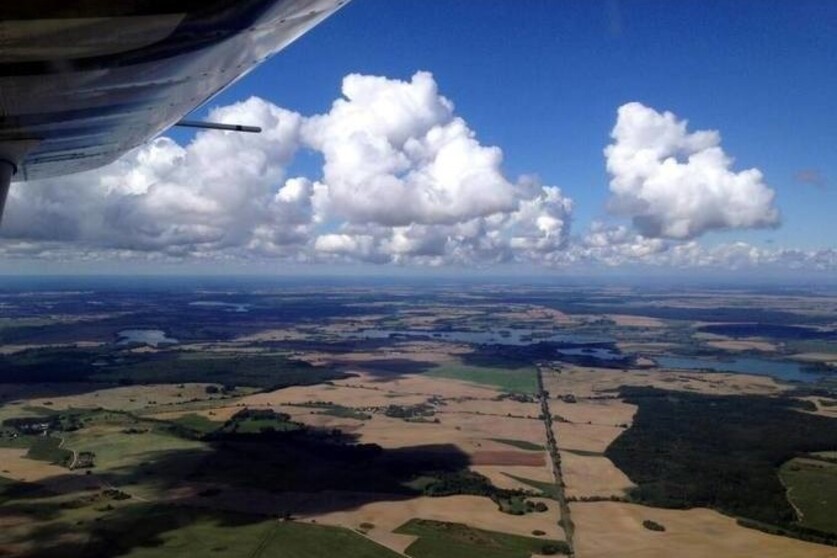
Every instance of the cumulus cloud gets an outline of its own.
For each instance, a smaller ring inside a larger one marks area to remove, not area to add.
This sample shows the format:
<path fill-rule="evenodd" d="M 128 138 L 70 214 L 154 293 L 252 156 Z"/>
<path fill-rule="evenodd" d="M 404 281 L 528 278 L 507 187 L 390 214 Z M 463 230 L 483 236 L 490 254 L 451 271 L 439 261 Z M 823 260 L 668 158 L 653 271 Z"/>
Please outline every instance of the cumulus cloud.
<path fill-rule="evenodd" d="M 683 241 L 646 237 L 623 225 L 609 225 L 594 221 L 585 235 L 575 240 L 565 251 L 555 254 L 552 260 L 556 265 L 581 264 L 612 267 L 630 266 L 657 267 L 671 269 L 713 269 L 738 270 L 771 269 L 777 271 L 798 270 L 819 271 L 837 271 L 837 250 L 831 248 L 806 250 L 755 246 L 741 241 L 705 246 L 695 240 Z"/>
<path fill-rule="evenodd" d="M 87 173 L 13 185 L 0 237 L 0 260 L 35 259 L 98 262 L 138 261 L 159 264 L 196 260 L 239 263 L 243 261 L 362 262 L 437 266 L 524 262 L 550 266 L 634 264 L 681 267 L 731 267 L 776 266 L 837 270 L 837 252 L 757 248 L 740 242 L 705 248 L 693 239 L 710 229 L 772 226 L 779 222 L 772 195 L 757 169 L 734 172 L 716 131 L 688 133 L 685 122 L 635 103 L 623 106 L 606 153 L 614 211 L 633 218 L 634 227 L 593 223 L 585 234 L 572 236 L 574 203 L 561 189 L 530 176 L 510 178 L 503 171 L 503 152 L 499 147 L 485 145 L 444 96 L 430 73 L 418 72 L 409 81 L 353 74 L 344 79 L 341 95 L 324 114 L 304 116 L 256 97 L 211 111 L 210 120 L 258 125 L 264 130 L 258 135 L 201 131 L 186 145 L 159 137 L 108 166 Z M 322 156 L 323 168 L 306 177 L 289 173 L 300 150 L 310 150 Z"/>
<path fill-rule="evenodd" d="M 247 101 L 212 111 L 211 119 L 221 121 L 243 121 L 263 126 L 263 134 L 200 133 L 184 148 L 168 138 L 159 138 L 103 168 L 79 174 L 13 185 L 2 230 L 3 237 L 73 242 L 107 248 L 184 253 L 240 246 L 252 240 L 254 229 L 269 227 L 276 242 L 300 241 L 298 227 L 310 220 L 310 184 L 303 180 L 285 180 L 285 170 L 298 148 L 301 117 L 260 99 L 252 98 Z"/>
<path fill-rule="evenodd" d="M 187 146 L 162 137 L 132 152 L 111 165 L 87 173 L 17 185 L 12 190 L 1 235 L 14 240 L 5 242 L 6 257 L 42 249 L 42 257 L 59 257 L 72 251 L 59 249 L 61 243 L 71 243 L 77 253 L 154 254 L 176 258 L 288 258 L 297 261 L 348 259 L 378 262 L 441 264 L 455 262 L 506 261 L 524 259 L 564 247 L 570 230 L 572 203 L 557 187 L 545 185 L 530 177 L 509 180 L 502 171 L 503 153 L 499 147 L 482 145 L 466 122 L 455 114 L 453 103 L 441 95 L 431 73 L 419 72 L 407 81 L 353 74 L 344 79 L 341 96 L 326 113 L 306 117 L 257 98 L 212 110 L 209 120 L 260 125 L 263 133 L 199 132 Z M 286 176 L 300 148 L 321 153 L 324 163 L 319 177 Z"/>
<path fill-rule="evenodd" d="M 415 263 L 430 265 L 489 263 L 524 261 L 540 263 L 545 255 L 553 251 L 565 249 L 571 225 L 572 200 L 563 196 L 559 187 L 538 186 L 536 190 L 530 190 L 530 198 L 522 200 L 515 211 L 495 213 L 485 217 L 478 217 L 451 224 L 432 224 L 416 223 L 393 227 L 377 224 L 359 224 L 345 223 L 340 232 L 320 235 L 315 242 L 315 249 L 321 254 L 346 257 L 370 262 Z"/>
<path fill-rule="evenodd" d="M 576 259 L 588 262 L 601 263 L 608 266 L 616 266 L 632 263 L 650 263 L 660 254 L 665 253 L 671 246 L 671 242 L 657 238 L 647 238 L 625 226 L 608 226 L 600 222 L 596 221 L 591 224 L 589 231 L 574 247 L 574 254 Z"/>
<path fill-rule="evenodd" d="M 372 223 L 390 226 L 406 226 L 414 223 L 431 224 L 450 224 L 473 218 L 516 209 L 521 195 L 520 189 L 506 179 L 501 170 L 503 155 L 499 147 L 482 146 L 464 120 L 454 116 L 454 105 L 438 93 L 435 81 L 430 73 L 418 72 L 409 82 L 354 74 L 344 78 L 342 92 L 344 97 L 335 101 L 330 112 L 308 119 L 302 128 L 305 143 L 321 152 L 325 159 L 323 182 L 327 185 L 326 210 L 353 223 Z"/>
<path fill-rule="evenodd" d="M 736 172 L 732 170 L 733 161 L 720 146 L 721 138 L 717 131 L 687 132 L 687 122 L 668 112 L 660 113 L 635 101 L 620 107 L 616 124 L 611 133 L 613 141 L 604 151 L 608 170 L 611 176 L 610 189 L 613 195 L 609 205 L 614 213 L 631 217 L 635 228 L 645 237 L 677 239 L 693 239 L 710 230 L 772 227 L 779 224 L 779 212 L 774 206 L 774 192 L 764 183 L 762 174 L 757 168 Z"/>

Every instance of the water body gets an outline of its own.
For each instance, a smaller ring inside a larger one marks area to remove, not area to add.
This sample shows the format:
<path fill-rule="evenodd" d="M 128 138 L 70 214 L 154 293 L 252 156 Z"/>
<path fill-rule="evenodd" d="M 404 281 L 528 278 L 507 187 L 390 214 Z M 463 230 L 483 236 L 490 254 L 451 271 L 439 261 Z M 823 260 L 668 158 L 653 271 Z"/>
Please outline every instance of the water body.
<path fill-rule="evenodd" d="M 830 329 L 821 329 L 805 326 L 750 323 L 715 324 L 700 327 L 699 331 L 738 338 L 743 337 L 765 337 L 775 339 L 812 339 L 837 340 L 837 331 Z"/>
<path fill-rule="evenodd" d="M 621 353 L 617 350 L 609 348 L 597 347 L 593 347 L 589 348 L 581 348 L 557 349 L 558 355 L 572 357 L 587 357 L 605 361 L 618 361 L 626 359 L 626 355 Z"/>
<path fill-rule="evenodd" d="M 140 343 L 155 347 L 166 344 L 176 344 L 180 341 L 176 339 L 167 337 L 163 330 L 153 329 L 128 329 L 117 332 L 119 339 L 117 342 L 118 345 L 125 345 L 133 343 Z"/>
<path fill-rule="evenodd" d="M 195 301 L 189 303 L 190 306 L 205 307 L 215 307 L 225 309 L 232 312 L 244 313 L 249 312 L 250 304 L 230 303 L 218 301 Z"/>
<path fill-rule="evenodd" d="M 415 330 L 366 329 L 358 332 L 349 333 L 345 337 L 366 339 L 417 338 L 426 338 L 438 340 L 483 345 L 497 345 L 526 346 L 543 342 L 568 343 L 580 344 L 609 343 L 614 340 L 608 338 L 595 336 L 569 333 L 558 333 L 551 331 L 542 331 L 527 329 L 502 329 L 482 331 L 449 331 Z"/>
<path fill-rule="evenodd" d="M 705 369 L 732 373 L 762 375 L 769 376 L 780 380 L 810 383 L 816 382 L 822 378 L 822 374 L 808 371 L 805 365 L 791 361 L 781 361 L 746 357 L 720 360 L 710 358 L 669 356 L 654 357 L 660 367 L 693 370 Z"/>

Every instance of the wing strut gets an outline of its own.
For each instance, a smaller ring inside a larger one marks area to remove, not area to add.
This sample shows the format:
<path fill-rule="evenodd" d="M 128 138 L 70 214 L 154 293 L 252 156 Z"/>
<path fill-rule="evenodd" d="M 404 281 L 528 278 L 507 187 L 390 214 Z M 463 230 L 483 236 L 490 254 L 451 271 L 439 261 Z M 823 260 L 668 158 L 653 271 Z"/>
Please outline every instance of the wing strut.
<path fill-rule="evenodd" d="M 216 123 L 199 121 L 185 120 L 181 120 L 174 125 L 180 127 L 201 128 L 219 130 L 254 133 L 261 133 L 262 127 Z"/>
<path fill-rule="evenodd" d="M 17 165 L 5 159 L 0 159 L 0 222 L 2 222 L 3 211 L 10 187 L 11 179 L 13 175 L 17 172 Z"/>
<path fill-rule="evenodd" d="M 10 183 L 20 169 L 25 180 L 25 168 L 19 168 L 22 164 L 25 155 L 31 151 L 40 143 L 40 139 L 20 139 L 0 142 L 0 222 L 2 222 L 3 211 L 10 187 Z M 21 176 L 16 178 L 21 181 Z"/>

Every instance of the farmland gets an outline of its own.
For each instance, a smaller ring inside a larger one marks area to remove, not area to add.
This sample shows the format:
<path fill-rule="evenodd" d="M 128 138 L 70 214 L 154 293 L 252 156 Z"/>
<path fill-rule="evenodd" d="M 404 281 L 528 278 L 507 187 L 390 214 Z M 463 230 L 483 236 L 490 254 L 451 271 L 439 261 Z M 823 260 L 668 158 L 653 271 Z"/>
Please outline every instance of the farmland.
<path fill-rule="evenodd" d="M 511 558 L 575 551 L 577 556 L 653 556 L 669 546 L 683 556 L 797 555 L 828 556 L 837 533 L 835 380 L 828 370 L 837 360 L 828 313 L 837 311 L 837 297 L 820 292 L 805 296 L 755 291 L 656 292 L 561 287 L 425 288 L 419 298 L 401 288 L 326 288 L 315 293 L 300 286 L 211 293 L 97 291 L 95 313 L 61 290 L 29 298 L 6 293 L 0 360 L 0 546 L 12 556 L 173 556 L 200 553 L 216 556 L 331 555 L 370 558 L 404 555 L 417 558 L 478 555 Z M 816 367 L 803 381 L 769 375 L 785 365 Z M 709 369 L 661 366 L 666 357 L 713 364 Z M 125 341 L 125 330 L 170 342 Z M 722 369 L 732 361 L 753 367 L 745 373 Z"/>

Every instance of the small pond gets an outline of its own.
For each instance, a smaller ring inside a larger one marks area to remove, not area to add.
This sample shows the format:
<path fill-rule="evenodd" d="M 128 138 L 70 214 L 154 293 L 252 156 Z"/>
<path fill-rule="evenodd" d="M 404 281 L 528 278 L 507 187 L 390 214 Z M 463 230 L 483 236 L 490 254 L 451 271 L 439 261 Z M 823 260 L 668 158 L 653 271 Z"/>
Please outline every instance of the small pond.
<path fill-rule="evenodd" d="M 213 308 L 217 308 L 233 312 L 242 313 L 249 312 L 250 306 L 249 304 L 237 303 L 232 303 L 217 301 L 194 301 L 189 303 L 189 306 Z"/>
<path fill-rule="evenodd" d="M 155 329 L 126 329 L 118 332 L 117 335 L 119 338 L 117 342 L 118 345 L 125 345 L 135 343 L 140 343 L 155 347 L 166 344 L 178 344 L 177 339 L 167 337 L 163 330 Z"/>

